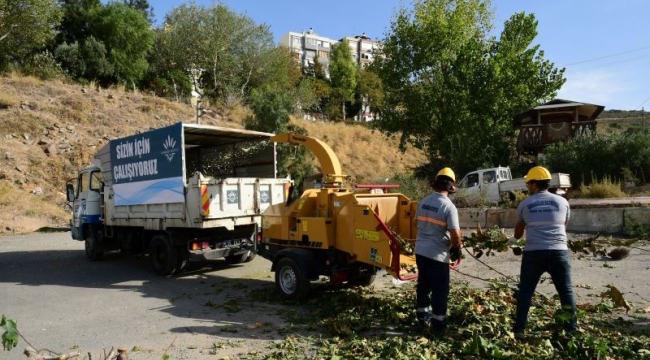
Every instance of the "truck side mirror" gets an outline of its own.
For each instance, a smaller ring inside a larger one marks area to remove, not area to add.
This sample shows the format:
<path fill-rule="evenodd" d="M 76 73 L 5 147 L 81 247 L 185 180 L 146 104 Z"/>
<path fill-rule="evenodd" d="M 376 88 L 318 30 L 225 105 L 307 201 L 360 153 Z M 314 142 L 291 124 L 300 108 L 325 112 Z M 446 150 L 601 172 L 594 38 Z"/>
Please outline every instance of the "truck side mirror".
<path fill-rule="evenodd" d="M 75 198 L 74 188 L 72 184 L 66 184 L 66 188 L 67 200 L 69 202 L 74 202 Z"/>

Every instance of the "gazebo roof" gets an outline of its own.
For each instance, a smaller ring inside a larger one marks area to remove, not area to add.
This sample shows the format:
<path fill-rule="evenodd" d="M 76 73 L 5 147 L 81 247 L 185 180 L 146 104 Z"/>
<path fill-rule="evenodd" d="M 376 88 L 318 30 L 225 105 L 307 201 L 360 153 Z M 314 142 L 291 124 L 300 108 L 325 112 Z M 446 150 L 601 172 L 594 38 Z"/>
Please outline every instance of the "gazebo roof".
<path fill-rule="evenodd" d="M 555 99 L 544 104 L 537 106 L 515 115 L 513 118 L 513 127 L 518 128 L 524 125 L 536 123 L 538 114 L 543 122 L 555 122 L 554 119 L 574 119 L 577 110 L 578 116 L 578 121 L 588 121 L 595 120 L 605 108 L 604 106 L 561 99 Z"/>

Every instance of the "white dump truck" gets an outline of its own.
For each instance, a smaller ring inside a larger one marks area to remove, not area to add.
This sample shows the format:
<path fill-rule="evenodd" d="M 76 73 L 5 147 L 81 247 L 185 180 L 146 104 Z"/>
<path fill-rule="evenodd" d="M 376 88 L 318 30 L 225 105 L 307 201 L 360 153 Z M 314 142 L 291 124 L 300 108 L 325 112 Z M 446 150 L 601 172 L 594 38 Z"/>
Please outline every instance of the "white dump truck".
<path fill-rule="evenodd" d="M 527 190 L 525 182 L 525 178 L 517 178 L 513 179 L 509 167 L 497 166 L 499 167 L 477 170 L 466 174 L 458 184 L 458 190 L 453 198 L 462 198 L 470 202 L 499 203 L 508 200 L 514 200 L 517 192 L 527 193 Z M 552 178 L 550 182 L 549 191 L 562 195 L 571 187 L 570 175 L 565 173 L 552 173 Z"/>
<path fill-rule="evenodd" d="M 247 262 L 254 258 L 261 224 L 261 214 L 268 206 L 286 201 L 291 180 L 277 178 L 275 143 L 268 141 L 273 134 L 203 125 L 178 123 L 173 125 L 110 141 L 93 156 L 92 165 L 80 170 L 75 185 L 67 184 L 67 200 L 73 203 L 72 238 L 85 242 L 85 250 L 89 260 L 98 260 L 108 251 L 119 250 L 148 255 L 155 271 L 163 276 L 181 272 L 190 261 L 202 261 L 224 258 L 227 263 Z"/>

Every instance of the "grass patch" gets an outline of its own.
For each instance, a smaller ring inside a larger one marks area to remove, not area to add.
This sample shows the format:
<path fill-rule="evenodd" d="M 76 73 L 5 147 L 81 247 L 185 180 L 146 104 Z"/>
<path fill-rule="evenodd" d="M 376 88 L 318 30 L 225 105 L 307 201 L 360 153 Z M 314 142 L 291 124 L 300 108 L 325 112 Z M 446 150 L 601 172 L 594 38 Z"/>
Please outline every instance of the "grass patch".
<path fill-rule="evenodd" d="M 585 198 L 610 198 L 627 197 L 628 195 L 621 190 L 621 186 L 620 182 L 613 181 L 607 176 L 599 181 L 594 181 L 588 186 L 582 184 L 578 193 L 578 197 Z"/>
<path fill-rule="evenodd" d="M 12 95 L 8 94 L 0 94 L 0 109 L 9 109 L 7 108 L 18 106 L 19 102 L 18 98 Z"/>

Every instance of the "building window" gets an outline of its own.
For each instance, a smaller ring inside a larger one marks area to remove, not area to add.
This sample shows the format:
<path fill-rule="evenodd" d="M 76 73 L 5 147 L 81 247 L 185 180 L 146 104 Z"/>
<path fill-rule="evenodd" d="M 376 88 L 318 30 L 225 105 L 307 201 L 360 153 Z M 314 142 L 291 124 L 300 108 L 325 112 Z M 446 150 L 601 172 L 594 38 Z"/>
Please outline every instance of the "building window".
<path fill-rule="evenodd" d="M 313 38 L 306 38 L 305 40 L 307 45 L 315 45 L 313 46 L 317 45 L 317 40 Z"/>
<path fill-rule="evenodd" d="M 318 57 L 321 58 L 329 58 L 329 52 L 320 50 L 318 52 Z"/>

